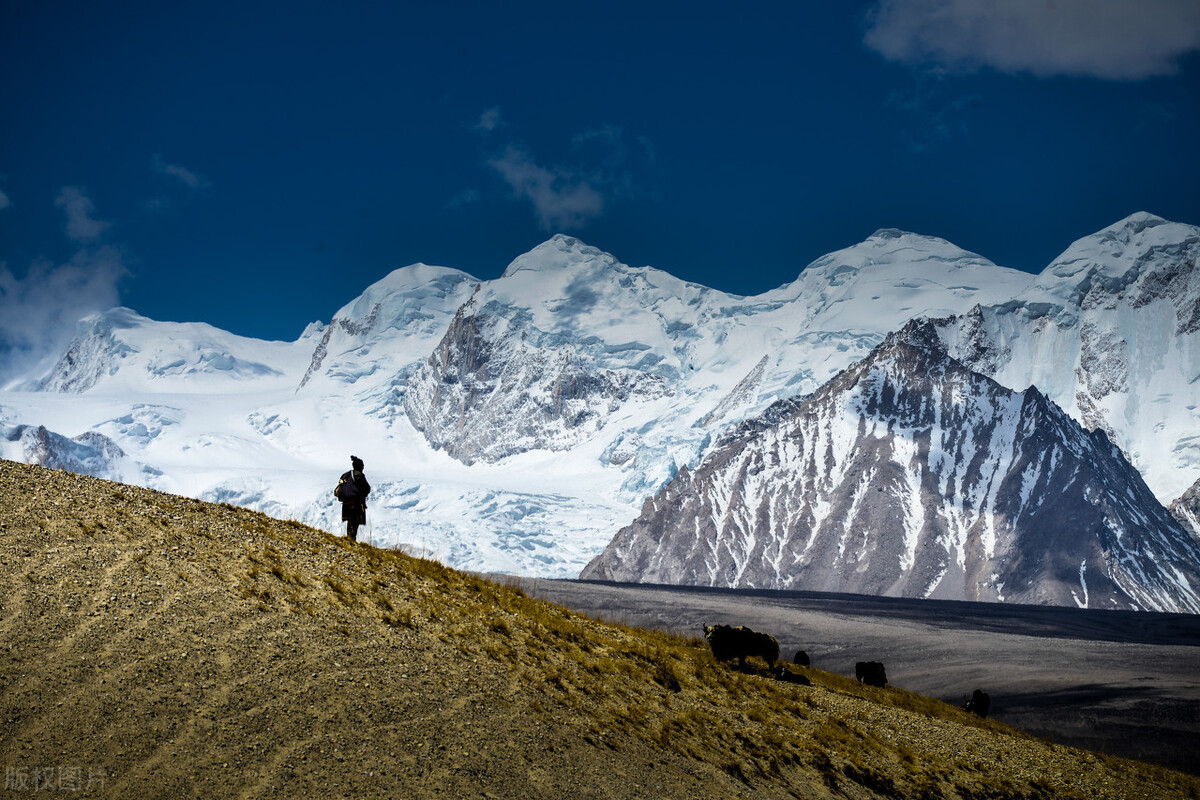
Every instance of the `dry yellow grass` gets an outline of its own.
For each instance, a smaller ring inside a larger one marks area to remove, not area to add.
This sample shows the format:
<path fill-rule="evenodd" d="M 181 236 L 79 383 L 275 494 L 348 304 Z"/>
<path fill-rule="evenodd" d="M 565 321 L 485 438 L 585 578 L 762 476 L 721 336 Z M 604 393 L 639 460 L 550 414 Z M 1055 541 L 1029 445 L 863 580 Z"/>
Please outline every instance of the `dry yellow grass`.
<path fill-rule="evenodd" d="M 1155 798 L 1200 796 L 1200 781 L 1168 770 L 1056 746 L 911 692 L 864 687 L 842 676 L 806 669 L 812 687 L 778 682 L 717 663 L 701 641 L 589 619 L 504 585 L 395 552 L 360 546 L 303 526 L 242 510 L 0 461 L 0 761 L 16 797 L 37 771 L 93 782 L 92 795 L 118 797 L 684 797 Z"/>

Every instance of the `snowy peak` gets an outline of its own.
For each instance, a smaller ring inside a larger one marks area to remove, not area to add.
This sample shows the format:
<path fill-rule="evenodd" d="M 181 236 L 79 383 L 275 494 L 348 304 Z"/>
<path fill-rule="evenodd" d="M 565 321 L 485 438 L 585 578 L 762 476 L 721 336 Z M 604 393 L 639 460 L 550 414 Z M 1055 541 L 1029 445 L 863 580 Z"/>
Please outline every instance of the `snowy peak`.
<path fill-rule="evenodd" d="M 899 330 L 888 334 L 878 352 L 885 352 L 895 349 L 899 344 L 907 345 L 927 352 L 933 357 L 938 359 L 947 358 L 948 354 L 940 338 L 936 322 L 927 318 L 922 317 L 910 321 Z"/>
<path fill-rule="evenodd" d="M 572 237 L 559 234 L 514 260 L 499 279 L 485 283 L 481 303 L 498 303 L 529 308 L 535 313 L 537 325 L 544 330 L 573 327 L 579 320 L 578 315 L 587 315 L 594 309 L 602 316 L 594 321 L 602 323 L 613 321 L 621 315 L 613 311 L 619 306 L 632 304 L 635 310 L 648 309 L 674 297 L 694 306 L 699 297 L 730 298 L 734 296 L 684 281 L 666 272 L 650 267 L 634 267 L 621 262 L 612 255 Z M 539 313 L 539 309 L 552 312 L 558 319 Z"/>
<path fill-rule="evenodd" d="M 979 255 L 963 249 L 941 238 L 894 229 L 880 229 L 859 244 L 834 252 L 814 262 L 808 269 L 821 269 L 828 265 L 837 265 L 840 271 L 847 268 L 884 270 L 890 267 L 904 267 L 925 262 L 941 262 L 954 265 L 956 269 L 983 267 L 991 269 L 996 268 L 995 264 Z"/>
<path fill-rule="evenodd" d="M 334 315 L 335 319 L 362 321 L 369 317 L 377 305 L 386 307 L 380 319 L 392 325 L 401 325 L 420 312 L 430 302 L 453 294 L 463 283 L 470 285 L 481 283 L 478 279 L 467 273 L 456 269 L 419 263 L 415 263 L 395 270 L 369 286 L 356 298 L 344 306 Z"/>
<path fill-rule="evenodd" d="M 1100 433 L 1087 433 L 1037 391 L 1012 392 L 946 356 L 929 325 L 915 324 L 885 341 L 866 359 L 842 373 L 789 414 L 713 451 L 696 471 L 681 471 L 582 573 L 585 578 L 723 586 L 852 592 L 883 595 L 1200 612 L 1200 548 L 1155 500 L 1136 473 Z"/>
<path fill-rule="evenodd" d="M 79 393 L 89 390 L 106 375 L 116 370 L 118 360 L 133 348 L 118 338 L 116 331 L 140 327 L 150 321 L 127 308 L 119 307 L 100 314 L 91 315 L 80 320 L 76 327 L 76 332 L 66 351 L 48 375 L 36 383 L 39 390 Z"/>
<path fill-rule="evenodd" d="M 126 307 L 116 307 L 107 311 L 90 315 L 81 319 L 77 326 L 77 332 L 82 334 L 92 330 L 100 330 L 107 331 L 130 328 L 140 327 L 153 321 Z"/>
<path fill-rule="evenodd" d="M 1043 291 L 1078 305 L 1094 287 L 1111 294 L 1116 294 L 1146 274 L 1168 269 L 1181 258 L 1193 257 L 1200 246 L 1200 227 L 1171 222 L 1151 214 L 1139 212 L 1075 242 L 1043 271 L 1032 287 L 1033 291 Z"/>
<path fill-rule="evenodd" d="M 328 326 L 307 332 L 301 340 L 311 343 L 310 357 L 299 387 L 304 388 L 318 376 L 338 387 L 351 386 L 366 378 L 364 385 L 383 382 L 394 387 L 403 384 L 408 374 L 432 349 L 459 307 L 468 300 L 479 284 L 478 279 L 460 270 L 422 264 L 415 264 L 395 270 L 370 286 L 360 295 L 338 311 Z"/>
<path fill-rule="evenodd" d="M 535 450 L 554 452 L 574 448 L 598 434 L 610 417 L 631 403 L 659 400 L 671 392 L 667 382 L 680 374 L 677 341 L 694 329 L 694 310 L 679 296 L 682 283 L 654 270 L 632 268 L 572 237 L 557 236 L 514 261 L 500 279 L 486 283 L 459 308 L 429 357 L 415 370 L 403 403 L 409 420 L 433 447 L 467 464 L 493 461 Z"/>
<path fill-rule="evenodd" d="M 161 474 L 155 469 L 139 464 L 132 459 L 109 437 L 94 431 L 70 438 L 40 426 L 19 425 L 11 427 L 0 424 L 0 457 L 55 469 L 90 475 L 116 481 L 139 481 Z"/>
<path fill-rule="evenodd" d="M 565 269 L 582 264 L 605 266 L 615 266 L 619 263 L 615 257 L 597 248 L 590 246 L 575 238 L 561 234 L 556 234 L 552 238 L 513 260 L 505 270 L 501 278 L 506 278 L 523 271 L 538 272 L 547 272 Z"/>
<path fill-rule="evenodd" d="M 111 392 L 157 390 L 194 394 L 211 391 L 214 387 L 251 381 L 272 383 L 282 380 L 290 363 L 291 345 L 240 337 L 204 323 L 158 322 L 141 316 L 126 308 L 117 308 L 81 320 L 75 337 L 58 363 L 37 385 L 42 390 L 73 393 L 88 392 L 100 386 Z"/>
<path fill-rule="evenodd" d="M 998 265 L 941 239 L 890 229 L 878 231 L 864 242 L 826 255 L 807 266 L 796 281 L 771 293 L 772 297 L 792 303 L 810 330 L 872 332 L 877 344 L 886 332 L 897 329 L 914 316 L 940 317 L 967 311 L 974 305 L 1007 302 L 1030 285 L 1031 276 Z"/>
<path fill-rule="evenodd" d="M 1145 230 L 1166 224 L 1172 224 L 1168 220 L 1148 212 L 1136 212 L 1121 220 L 1101 230 L 1098 235 L 1127 240 L 1133 236 L 1143 233 Z"/>

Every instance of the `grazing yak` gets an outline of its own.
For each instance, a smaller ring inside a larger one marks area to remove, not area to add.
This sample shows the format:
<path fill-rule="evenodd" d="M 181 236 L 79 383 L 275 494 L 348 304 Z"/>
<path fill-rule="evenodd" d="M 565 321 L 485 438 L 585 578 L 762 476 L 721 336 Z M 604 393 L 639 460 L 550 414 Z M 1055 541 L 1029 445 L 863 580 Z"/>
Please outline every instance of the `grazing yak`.
<path fill-rule="evenodd" d="M 990 709 L 990 696 L 985 692 L 977 688 L 973 693 L 971 698 L 965 706 L 965 710 L 975 714 L 982 718 L 986 718 Z"/>
<path fill-rule="evenodd" d="M 855 675 L 858 681 L 865 684 L 882 688 L 887 684 L 886 672 L 883 663 L 876 661 L 868 662 L 856 662 L 855 671 Z"/>
<path fill-rule="evenodd" d="M 793 663 L 799 666 L 807 667 L 810 666 L 810 660 L 808 655 L 805 650 L 802 649 L 797 651 L 793 660 Z"/>
<path fill-rule="evenodd" d="M 704 625 L 704 636 L 709 643 L 715 658 L 724 661 L 738 659 L 740 667 L 744 668 L 746 657 L 757 656 L 765 660 L 769 668 L 773 668 L 779 657 L 779 645 L 775 638 L 769 634 L 759 633 L 741 626 L 733 627 L 726 625 Z"/>

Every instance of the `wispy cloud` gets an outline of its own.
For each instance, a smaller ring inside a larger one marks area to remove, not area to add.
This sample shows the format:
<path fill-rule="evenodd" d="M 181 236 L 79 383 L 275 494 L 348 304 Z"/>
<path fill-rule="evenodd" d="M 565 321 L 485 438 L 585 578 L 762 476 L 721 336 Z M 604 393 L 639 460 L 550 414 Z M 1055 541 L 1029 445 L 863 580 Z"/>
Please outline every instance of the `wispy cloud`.
<path fill-rule="evenodd" d="M 1192 0 L 1007 0 L 881 0 L 871 11 L 864 44 L 892 61 L 917 66 L 934 66 L 954 71 L 972 71 L 987 68 L 1010 74 L 1023 73 L 1041 77 L 1076 76 L 1113 80 L 1138 80 L 1177 73 L 1182 57 L 1200 50 L 1200 3 Z"/>
<path fill-rule="evenodd" d="M 174 179 L 187 188 L 194 190 L 210 187 L 211 183 L 208 179 L 189 169 L 179 165 L 166 162 L 161 155 L 157 154 L 151 160 L 151 168 L 157 174 Z"/>
<path fill-rule="evenodd" d="M 67 236 L 75 242 L 83 243 L 95 241 L 110 227 L 110 223 L 96 219 L 94 215 L 96 210 L 95 205 L 82 187 L 68 186 L 61 190 L 55 201 L 55 205 L 63 210 L 66 216 L 65 229 Z"/>
<path fill-rule="evenodd" d="M 483 132 L 493 132 L 504 125 L 500 109 L 497 107 L 493 107 L 484 111 L 473 127 L 475 130 Z"/>
<path fill-rule="evenodd" d="M 562 168 L 547 168 L 536 163 L 528 152 L 514 145 L 509 145 L 501 156 L 488 162 L 509 186 L 517 197 L 529 200 L 532 204 L 539 226 L 548 231 L 577 229 L 601 215 L 604 209 L 604 198 L 596 188 L 570 171 Z"/>
<path fill-rule="evenodd" d="M 488 137 L 489 145 L 497 147 L 484 161 L 498 175 L 515 197 L 530 202 L 539 226 L 548 231 L 568 231 L 580 229 L 602 216 L 613 198 L 634 196 L 645 189 L 645 184 L 652 183 L 657 168 L 653 147 L 645 137 L 628 137 L 619 126 L 602 126 L 571 136 L 568 163 L 546 163 L 539 160 L 528 147 L 505 136 L 498 143 L 492 133 L 506 127 L 499 108 L 492 108 L 482 114 L 474 129 Z M 457 206 L 480 200 L 479 194 L 468 190 L 450 201 Z"/>
<path fill-rule="evenodd" d="M 36 368 L 47 368 L 63 351 L 74 332 L 77 321 L 86 315 L 114 307 L 120 304 L 118 284 L 127 274 L 120 251 L 111 246 L 78 251 L 66 264 L 55 265 L 47 261 L 36 261 L 23 278 L 17 278 L 4 263 L 0 263 L 0 386 Z"/>
<path fill-rule="evenodd" d="M 43 258 L 33 262 L 23 277 L 18 277 L 5 262 L 0 262 L 0 387 L 34 369 L 47 367 L 59 356 L 74 333 L 77 321 L 88 314 L 109 309 L 120 304 L 119 284 L 128 274 L 121 249 L 110 245 L 96 245 L 95 241 L 109 225 L 94 218 L 95 208 L 81 187 L 68 187 L 59 194 L 56 205 L 64 209 L 67 217 L 67 235 L 80 246 L 68 262 L 57 264 Z"/>
<path fill-rule="evenodd" d="M 0 210 L 6 209 L 12 205 L 11 201 L 7 194 L 0 190 Z"/>

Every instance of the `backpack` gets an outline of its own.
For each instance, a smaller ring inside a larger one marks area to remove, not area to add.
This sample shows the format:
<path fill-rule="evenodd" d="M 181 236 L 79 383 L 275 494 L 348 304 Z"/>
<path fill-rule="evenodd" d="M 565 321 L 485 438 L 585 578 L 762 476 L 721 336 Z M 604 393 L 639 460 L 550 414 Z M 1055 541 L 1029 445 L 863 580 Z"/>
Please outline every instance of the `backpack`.
<path fill-rule="evenodd" d="M 359 489 L 349 473 L 342 477 L 334 491 L 335 497 L 340 501 L 344 503 L 358 501 L 361 497 Z"/>

